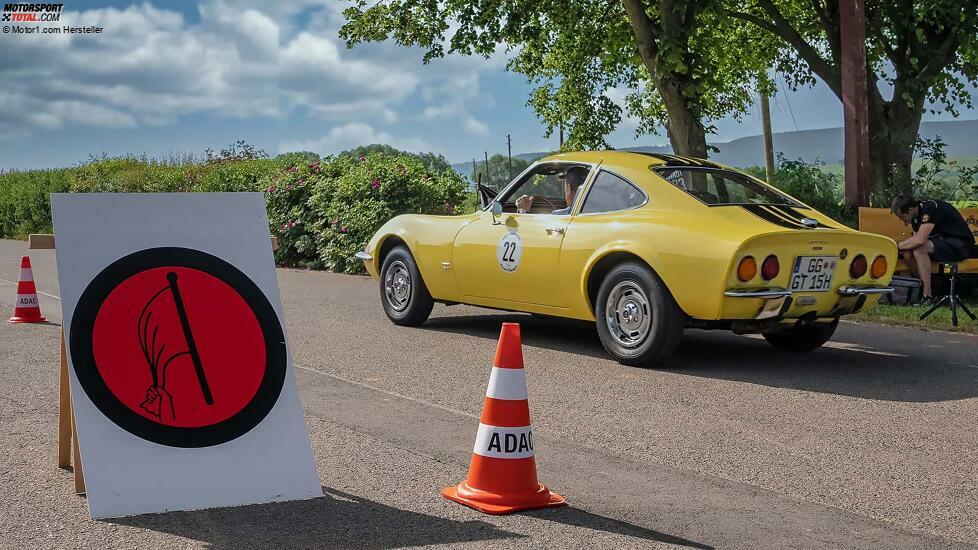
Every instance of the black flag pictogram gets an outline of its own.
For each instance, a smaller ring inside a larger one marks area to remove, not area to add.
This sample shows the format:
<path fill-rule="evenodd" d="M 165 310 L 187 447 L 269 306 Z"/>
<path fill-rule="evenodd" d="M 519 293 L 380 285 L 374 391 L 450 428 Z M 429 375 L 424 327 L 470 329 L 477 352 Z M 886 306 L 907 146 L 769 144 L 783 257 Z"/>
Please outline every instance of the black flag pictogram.
<path fill-rule="evenodd" d="M 205 404 L 212 405 L 214 401 L 200 358 L 187 315 L 175 272 L 169 272 L 166 277 L 169 283 L 154 294 L 145 305 L 138 319 L 137 330 L 141 351 L 150 371 L 151 384 L 140 407 L 162 421 L 176 419 L 176 412 L 172 396 L 167 390 L 167 369 L 174 360 L 187 355 L 191 358 Z M 171 300 L 180 322 L 183 343 L 165 343 L 159 337 L 159 322 L 169 317 L 162 313 L 153 316 L 160 308 L 169 307 Z M 171 352 L 167 355 L 168 344 Z"/>

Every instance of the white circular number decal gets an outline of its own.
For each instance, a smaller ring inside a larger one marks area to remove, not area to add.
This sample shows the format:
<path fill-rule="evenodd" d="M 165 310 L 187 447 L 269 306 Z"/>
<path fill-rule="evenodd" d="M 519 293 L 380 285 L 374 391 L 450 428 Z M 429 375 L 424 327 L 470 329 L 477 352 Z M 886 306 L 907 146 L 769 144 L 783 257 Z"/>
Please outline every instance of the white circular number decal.
<path fill-rule="evenodd" d="M 499 264 L 504 271 L 511 272 L 515 271 L 519 266 L 521 259 L 523 246 L 520 236 L 514 232 L 508 232 L 500 241 L 497 250 L 497 260 Z"/>

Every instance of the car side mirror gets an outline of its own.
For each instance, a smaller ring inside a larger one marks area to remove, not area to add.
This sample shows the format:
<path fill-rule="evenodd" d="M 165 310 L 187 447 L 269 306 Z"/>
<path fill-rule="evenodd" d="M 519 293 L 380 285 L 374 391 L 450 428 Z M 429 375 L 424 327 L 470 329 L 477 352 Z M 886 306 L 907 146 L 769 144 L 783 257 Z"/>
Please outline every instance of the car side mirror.
<path fill-rule="evenodd" d="M 493 219 L 493 224 L 496 225 L 500 223 L 497 218 L 501 215 L 503 211 L 503 207 L 501 203 L 497 200 L 493 200 L 490 205 L 490 209 Z"/>

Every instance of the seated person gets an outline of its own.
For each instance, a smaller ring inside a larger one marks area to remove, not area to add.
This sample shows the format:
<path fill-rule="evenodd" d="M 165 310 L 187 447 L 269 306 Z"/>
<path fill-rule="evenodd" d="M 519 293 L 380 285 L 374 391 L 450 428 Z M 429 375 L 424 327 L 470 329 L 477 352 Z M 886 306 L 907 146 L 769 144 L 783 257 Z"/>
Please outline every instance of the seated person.
<path fill-rule="evenodd" d="M 911 224 L 914 234 L 897 245 L 912 273 L 922 280 L 924 304 L 932 303 L 931 274 L 932 261 L 961 261 L 969 257 L 975 239 L 962 215 L 953 205 L 941 200 L 920 200 L 908 195 L 902 195 L 893 200 L 891 211 L 906 224 Z"/>
<path fill-rule="evenodd" d="M 550 213 L 553 215 L 569 215 L 573 206 L 573 201 L 580 186 L 584 183 L 588 170 L 582 167 L 573 167 L 561 173 L 558 177 L 563 183 L 563 188 L 566 206 L 565 208 L 554 210 Z M 529 195 L 523 195 L 516 200 L 516 205 L 519 213 L 528 213 L 533 203 L 534 197 Z"/>

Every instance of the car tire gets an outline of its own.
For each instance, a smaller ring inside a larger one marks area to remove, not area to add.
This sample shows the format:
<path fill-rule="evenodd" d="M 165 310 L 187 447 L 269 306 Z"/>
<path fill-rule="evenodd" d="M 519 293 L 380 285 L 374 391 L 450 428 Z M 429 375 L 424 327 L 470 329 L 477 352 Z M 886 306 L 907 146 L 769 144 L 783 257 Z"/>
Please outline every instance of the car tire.
<path fill-rule="evenodd" d="M 764 338 L 773 346 L 779 350 L 791 352 L 807 352 L 815 350 L 830 340 L 840 321 L 836 319 L 830 323 L 814 324 L 795 326 L 785 326 L 767 330 L 763 334 Z"/>
<path fill-rule="evenodd" d="M 419 326 L 430 316 L 434 302 L 421 276 L 416 263 L 408 249 L 403 246 L 396 246 L 384 258 L 380 274 L 380 295 L 382 304 L 386 314 L 393 323 L 402 326 Z"/>
<path fill-rule="evenodd" d="M 681 338 L 684 322 L 682 313 L 662 281 L 647 267 L 637 263 L 629 262 L 618 265 L 607 274 L 600 285 L 595 305 L 597 332 L 606 351 L 621 364 L 645 367 L 652 366 L 675 351 Z"/>

